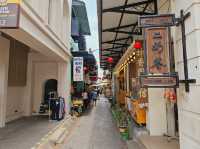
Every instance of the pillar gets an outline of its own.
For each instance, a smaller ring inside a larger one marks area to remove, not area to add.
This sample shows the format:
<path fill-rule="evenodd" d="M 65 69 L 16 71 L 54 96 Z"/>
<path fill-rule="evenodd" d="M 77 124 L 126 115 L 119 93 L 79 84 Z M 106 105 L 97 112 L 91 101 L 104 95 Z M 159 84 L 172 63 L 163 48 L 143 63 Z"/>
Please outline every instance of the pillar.
<path fill-rule="evenodd" d="M 156 89 L 151 88 L 149 90 L 148 88 L 149 98 L 149 106 L 147 114 L 148 119 L 147 122 L 147 128 L 149 131 L 151 136 L 162 136 L 162 135 L 167 133 L 167 127 L 166 110 L 166 103 L 164 97 L 164 89 L 160 89 L 154 88 Z"/>
<path fill-rule="evenodd" d="M 68 113 L 70 109 L 70 104 L 71 96 L 70 98 L 71 82 L 71 65 L 70 61 L 66 62 L 60 62 L 58 65 L 58 92 L 59 96 L 60 96 L 64 98 L 65 98 L 66 108 L 66 112 Z"/>
<path fill-rule="evenodd" d="M 8 76 L 9 60 L 9 52 L 10 44 L 9 40 L 6 39 L 0 36 L 0 127 L 4 127 L 5 126 L 6 118 L 6 104 L 7 96 L 8 80 Z"/>

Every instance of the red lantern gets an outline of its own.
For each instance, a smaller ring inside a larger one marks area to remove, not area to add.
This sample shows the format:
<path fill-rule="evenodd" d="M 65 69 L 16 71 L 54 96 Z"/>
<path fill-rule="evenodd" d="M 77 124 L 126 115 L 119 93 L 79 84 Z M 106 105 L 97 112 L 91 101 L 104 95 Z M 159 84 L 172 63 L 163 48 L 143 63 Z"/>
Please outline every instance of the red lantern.
<path fill-rule="evenodd" d="M 98 79 L 98 77 L 96 76 L 91 76 L 90 79 L 92 81 L 97 81 Z"/>
<path fill-rule="evenodd" d="M 136 41 L 134 45 L 134 48 L 137 49 L 141 49 L 142 47 L 142 46 L 141 42 L 137 41 Z"/>
<path fill-rule="evenodd" d="M 83 68 L 85 72 L 86 71 L 88 70 L 88 67 L 85 67 Z"/>
<path fill-rule="evenodd" d="M 109 63 L 113 63 L 113 58 L 112 57 L 108 57 L 107 62 Z"/>

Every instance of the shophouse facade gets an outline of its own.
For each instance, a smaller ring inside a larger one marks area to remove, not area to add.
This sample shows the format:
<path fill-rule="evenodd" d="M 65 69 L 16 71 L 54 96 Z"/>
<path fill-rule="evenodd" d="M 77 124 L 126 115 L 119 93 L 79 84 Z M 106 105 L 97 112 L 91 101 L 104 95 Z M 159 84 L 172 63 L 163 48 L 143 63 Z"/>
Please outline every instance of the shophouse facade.
<path fill-rule="evenodd" d="M 200 5 L 200 1 L 196 0 L 189 1 L 185 0 L 172 0 L 171 3 L 172 13 L 175 13 L 177 17 L 180 16 L 180 10 L 183 9 L 185 14 L 189 12 L 191 13 L 191 16 L 185 20 L 186 36 L 187 53 L 188 65 L 189 78 L 196 79 L 196 83 L 190 85 L 190 91 L 185 93 L 185 88 L 183 83 L 178 90 L 178 103 L 179 115 L 180 149 L 198 149 L 200 144 L 200 127 L 199 129 L 200 121 L 200 117 L 199 94 L 200 96 L 199 89 L 199 73 L 200 69 L 199 56 L 200 55 L 199 50 L 200 47 L 199 42 L 199 38 L 200 34 L 199 30 L 200 24 L 199 19 Z M 175 51 L 176 68 L 179 73 L 180 80 L 184 79 L 183 66 L 182 48 L 181 31 L 180 27 L 175 28 L 173 36 L 174 37 Z"/>
<path fill-rule="evenodd" d="M 44 101 L 45 85 L 48 81 L 56 81 L 57 87 L 58 95 L 64 97 L 66 102 L 66 111 L 70 110 L 69 109 L 71 74 L 71 55 L 70 48 L 71 26 L 71 0 L 26 0 L 20 1 L 8 0 L 7 3 L 18 3 L 20 7 L 19 14 L 19 24 L 18 28 L 8 29 L 1 29 L 0 44 L 0 84 L 0 127 L 4 127 L 6 123 L 24 116 L 30 116 L 34 114 L 38 114 L 40 109 L 40 104 Z"/>
<path fill-rule="evenodd" d="M 199 97 L 199 70 L 200 65 L 199 60 L 199 44 L 198 40 L 199 36 L 199 27 L 200 23 L 198 17 L 200 9 L 200 1 L 196 0 L 189 1 L 185 0 L 169 0 L 165 1 L 161 0 L 153 1 L 143 1 L 129 0 L 126 4 L 126 1 L 119 3 L 115 1 L 108 3 L 104 0 L 99 0 L 98 2 L 99 10 L 98 8 L 99 20 L 102 24 L 99 28 L 100 36 L 100 46 L 102 50 L 100 51 L 101 59 L 101 67 L 104 69 L 110 69 L 110 65 L 107 61 L 108 57 L 112 57 L 114 62 L 113 77 L 114 87 L 116 92 L 116 88 L 120 87 L 119 83 L 124 82 L 122 87 L 125 92 L 124 95 L 129 92 L 130 78 L 130 68 L 134 72 L 131 62 L 135 63 L 134 52 L 134 41 L 137 40 L 144 42 L 145 40 L 143 35 L 137 35 L 137 30 L 132 30 L 128 27 L 137 23 L 137 17 L 143 13 L 139 8 L 146 8 L 144 7 L 138 7 L 142 4 L 144 4 L 156 2 L 154 6 L 151 4 L 150 8 L 158 8 L 156 14 L 175 14 L 176 19 L 180 17 L 180 11 L 183 10 L 184 14 L 191 13 L 191 15 L 185 20 L 186 40 L 186 45 L 188 65 L 189 79 L 196 79 L 196 83 L 190 84 L 190 91 L 186 93 L 185 84 L 180 83 L 177 92 L 178 123 L 178 135 L 176 134 L 177 130 L 175 122 L 174 106 L 170 111 L 166 110 L 169 106 L 164 98 L 164 88 L 148 88 L 148 107 L 146 113 L 146 128 L 148 131 L 150 136 L 159 136 L 168 135 L 174 137 L 179 137 L 180 143 L 180 149 L 199 149 L 200 141 L 200 131 L 199 127 L 200 123 L 199 119 L 200 115 Z M 180 80 L 185 80 L 184 69 L 184 64 L 182 40 L 181 26 L 172 26 L 171 31 L 172 44 L 174 50 L 175 68 L 179 75 Z M 124 13 L 124 18 L 122 17 L 121 25 L 119 26 L 120 14 Z M 133 31 L 131 36 L 125 36 L 125 34 L 131 34 L 130 31 Z M 148 15 L 149 11 L 144 12 Z M 120 81 L 116 81 L 119 77 Z M 132 10 L 131 8 L 137 8 Z M 115 36 L 117 32 L 118 36 Z M 128 8 L 126 12 L 126 8 Z"/>

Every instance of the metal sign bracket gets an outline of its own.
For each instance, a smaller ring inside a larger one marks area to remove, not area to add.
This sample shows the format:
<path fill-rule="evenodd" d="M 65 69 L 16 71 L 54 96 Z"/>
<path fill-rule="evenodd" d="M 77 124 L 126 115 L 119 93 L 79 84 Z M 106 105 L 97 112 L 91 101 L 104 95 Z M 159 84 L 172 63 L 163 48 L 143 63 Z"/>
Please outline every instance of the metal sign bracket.
<path fill-rule="evenodd" d="M 192 83 L 196 83 L 196 79 L 189 79 L 188 70 L 188 65 L 187 54 L 186 41 L 185 26 L 185 20 L 192 15 L 191 14 L 189 11 L 188 13 L 184 15 L 184 11 L 182 9 L 180 12 L 180 18 L 175 19 L 177 20 L 176 26 L 181 26 L 182 36 L 182 40 L 183 52 L 183 56 L 184 70 L 185 80 L 180 80 L 179 83 L 184 83 L 185 85 L 185 91 L 188 92 L 190 91 L 190 84 Z"/>

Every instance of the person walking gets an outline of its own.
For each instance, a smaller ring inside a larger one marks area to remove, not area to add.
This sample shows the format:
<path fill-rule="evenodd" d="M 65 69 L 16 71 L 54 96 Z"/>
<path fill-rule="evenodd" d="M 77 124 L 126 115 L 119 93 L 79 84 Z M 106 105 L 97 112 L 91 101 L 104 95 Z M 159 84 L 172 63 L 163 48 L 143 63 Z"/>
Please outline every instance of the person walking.
<path fill-rule="evenodd" d="M 84 110 L 88 109 L 87 108 L 88 100 L 88 94 L 86 90 L 84 90 L 84 92 L 82 94 L 84 106 Z"/>
<path fill-rule="evenodd" d="M 92 95 L 93 105 L 96 106 L 97 98 L 97 93 L 94 89 L 92 92 Z"/>

